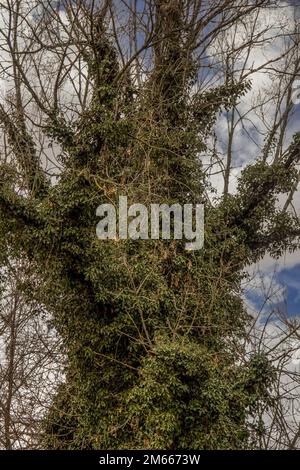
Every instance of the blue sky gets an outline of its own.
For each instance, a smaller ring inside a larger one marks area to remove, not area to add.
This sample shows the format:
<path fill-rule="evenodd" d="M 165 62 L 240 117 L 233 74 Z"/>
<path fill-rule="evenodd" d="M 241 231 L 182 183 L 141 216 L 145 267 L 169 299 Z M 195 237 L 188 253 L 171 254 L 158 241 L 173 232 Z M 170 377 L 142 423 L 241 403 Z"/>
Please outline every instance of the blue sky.
<path fill-rule="evenodd" d="M 286 292 L 287 312 L 289 316 L 293 316 L 298 315 L 300 316 L 300 263 L 291 268 L 283 269 L 277 273 L 277 278 L 278 282 L 286 288 Z"/>
<path fill-rule="evenodd" d="M 263 272 L 256 276 L 255 283 L 251 283 L 245 290 L 246 302 L 258 312 L 264 314 L 264 316 L 271 312 L 275 314 L 282 313 L 290 317 L 300 316 L 300 262 L 294 266 L 285 268 L 279 263 L 276 270 L 267 274 Z"/>

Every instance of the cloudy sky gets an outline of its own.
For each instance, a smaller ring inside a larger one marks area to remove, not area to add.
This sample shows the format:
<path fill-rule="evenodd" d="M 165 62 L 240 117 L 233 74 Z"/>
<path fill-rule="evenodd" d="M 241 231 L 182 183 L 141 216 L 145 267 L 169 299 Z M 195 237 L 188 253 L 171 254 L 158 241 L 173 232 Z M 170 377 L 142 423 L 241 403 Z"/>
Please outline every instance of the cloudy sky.
<path fill-rule="evenodd" d="M 276 110 L 276 104 L 275 100 L 277 83 L 273 74 L 269 75 L 263 65 L 279 57 L 287 46 L 287 36 L 295 29 L 295 19 L 299 26 L 300 18 L 300 0 L 292 0 L 288 2 L 280 2 L 281 8 L 263 10 L 257 22 L 257 29 L 266 30 L 266 34 L 262 36 L 263 40 L 262 45 L 252 49 L 247 60 L 247 69 L 252 70 L 262 67 L 259 71 L 250 74 L 252 86 L 250 92 L 240 100 L 239 108 L 240 114 L 247 118 L 237 124 L 233 144 L 233 173 L 230 183 L 230 187 L 233 192 L 237 182 L 237 178 L 244 167 L 260 155 L 266 133 L 266 123 L 272 123 Z M 245 294 L 250 307 L 258 311 L 282 310 L 289 316 L 300 316 L 300 250 L 293 253 L 287 253 L 278 260 L 273 259 L 267 255 L 258 265 L 250 267 L 251 282 L 245 286 Z M 284 148 L 287 148 L 294 134 L 300 131 L 300 98 L 292 109 L 286 130 Z M 218 143 L 220 155 L 226 154 L 228 139 L 228 115 L 222 113 L 217 124 Z M 240 31 L 227 32 L 226 41 L 231 42 L 236 46 L 244 43 L 248 27 L 243 25 Z M 270 95 L 270 101 L 263 107 L 264 117 L 260 113 L 252 110 L 254 101 L 266 93 Z M 239 55 L 234 64 L 234 69 L 238 72 L 244 65 L 246 50 L 244 55 Z M 298 216 L 300 211 L 300 190 L 295 195 L 293 205 Z M 219 43 L 212 46 L 212 54 L 217 57 L 223 45 Z M 279 60 L 274 63 L 277 69 L 285 71 L 285 60 Z M 217 175 L 214 180 L 214 184 L 222 190 L 223 184 L 221 176 Z M 299 82 L 299 99 L 300 97 L 300 80 Z M 267 295 L 270 299 L 266 302 Z"/>

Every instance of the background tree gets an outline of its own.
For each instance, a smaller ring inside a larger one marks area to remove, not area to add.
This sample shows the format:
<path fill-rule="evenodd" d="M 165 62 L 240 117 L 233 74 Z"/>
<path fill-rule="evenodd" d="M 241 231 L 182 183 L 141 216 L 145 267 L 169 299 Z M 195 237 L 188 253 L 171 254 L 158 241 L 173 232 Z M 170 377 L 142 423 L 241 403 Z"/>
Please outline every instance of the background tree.
<path fill-rule="evenodd" d="M 25 279 L 29 276 L 28 267 L 21 263 L 12 263 L 6 260 L 6 268 L 2 272 L 2 282 L 3 288 L 0 297 L 0 322 L 1 344 L 0 371 L 0 449 L 32 449 L 38 445 L 42 431 L 43 418 L 50 404 L 56 388 L 62 379 L 61 369 L 57 368 L 57 364 L 63 365 L 63 357 L 59 339 L 51 325 L 47 313 L 42 311 L 41 306 L 33 303 L 22 292 L 22 286 Z"/>

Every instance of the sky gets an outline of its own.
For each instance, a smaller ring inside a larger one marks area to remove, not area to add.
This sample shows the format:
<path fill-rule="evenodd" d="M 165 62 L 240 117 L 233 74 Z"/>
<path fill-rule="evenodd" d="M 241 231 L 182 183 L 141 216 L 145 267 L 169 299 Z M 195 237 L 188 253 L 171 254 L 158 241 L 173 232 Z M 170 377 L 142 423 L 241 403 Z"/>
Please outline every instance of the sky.
<path fill-rule="evenodd" d="M 300 317 L 300 250 L 293 253 L 286 253 L 278 260 L 272 259 L 268 254 L 256 265 L 249 268 L 252 280 L 245 287 L 245 298 L 252 308 L 265 314 L 272 309 L 277 310 L 281 309 L 290 317 Z M 251 51 L 247 64 L 255 69 L 270 60 L 278 57 L 285 47 L 285 39 L 279 33 L 283 31 L 287 33 L 291 31 L 295 18 L 300 21 L 300 0 L 287 2 L 281 2 L 282 8 L 275 10 L 270 10 L 263 11 L 258 24 L 260 28 L 268 27 L 268 36 L 270 40 L 261 47 L 257 47 Z M 244 122 L 244 127 L 238 126 L 234 137 L 233 152 L 234 157 L 233 162 L 234 169 L 230 184 L 230 190 L 235 191 L 238 176 L 245 166 L 255 160 L 259 154 L 263 145 L 263 133 L 267 128 L 258 114 L 251 111 Z M 268 77 L 264 71 L 258 71 L 251 75 L 252 89 L 240 100 L 239 109 L 241 114 L 248 113 L 253 104 L 253 100 L 261 93 L 272 92 L 275 86 L 272 78 Z M 216 126 L 216 130 L 219 140 L 219 154 L 226 154 L 228 138 L 227 117 L 224 113 L 219 119 Z M 295 133 L 300 131 L 300 104 L 295 104 L 287 129 L 285 147 L 287 148 Z M 267 120 L 271 120 L 275 112 L 275 102 L 271 101 L 265 109 Z M 294 199 L 294 206 L 296 213 L 300 216 L 300 190 L 298 190 Z M 245 31 L 242 27 L 235 38 L 233 43 L 236 47 L 239 42 L 243 43 Z M 266 291 L 271 286 L 276 292 L 267 304 L 265 303 Z M 223 182 L 218 174 L 213 183 L 222 190 Z M 212 54 L 218 55 L 219 50 L 222 45 L 218 44 L 212 47 Z M 243 64 L 244 58 L 242 55 L 239 62 L 234 63 L 237 71 Z M 284 70 L 284 63 L 278 62 L 275 66 Z"/>

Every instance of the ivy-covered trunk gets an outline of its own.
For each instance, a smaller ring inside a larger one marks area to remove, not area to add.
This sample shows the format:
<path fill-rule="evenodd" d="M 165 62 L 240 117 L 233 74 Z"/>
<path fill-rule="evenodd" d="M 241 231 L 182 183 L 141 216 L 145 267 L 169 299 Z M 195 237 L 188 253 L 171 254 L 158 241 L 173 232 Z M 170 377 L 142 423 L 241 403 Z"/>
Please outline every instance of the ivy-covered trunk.
<path fill-rule="evenodd" d="M 53 449 L 237 449 L 255 446 L 252 439 L 256 431 L 250 424 L 258 404 L 267 403 L 275 372 L 263 355 L 243 355 L 249 319 L 244 307 L 240 287 L 245 267 L 267 251 L 281 252 L 295 236 L 295 221 L 286 214 L 280 217 L 276 210 L 276 195 L 293 187 L 295 180 L 294 166 L 299 159 L 299 143 L 296 138 L 285 160 L 271 166 L 260 162 L 243 171 L 236 196 L 227 195 L 213 207 L 207 200 L 208 182 L 200 159 L 218 113 L 223 109 L 229 109 L 249 89 L 250 83 L 237 83 L 232 79 L 205 92 L 195 93 L 193 88 L 201 66 L 193 55 L 196 37 L 186 34 L 185 2 L 181 0 L 151 2 L 154 9 L 153 69 L 147 78 L 139 85 L 121 68 L 117 46 L 110 38 L 105 26 L 105 8 L 95 19 L 90 33 L 91 45 L 85 48 L 82 58 L 88 65 L 94 88 L 89 107 L 71 129 L 64 118 L 54 108 L 47 125 L 48 136 L 63 147 L 62 171 L 55 185 L 51 184 L 35 165 L 30 165 L 26 197 L 17 193 L 18 179 L 12 166 L 2 166 L 0 200 L 2 246 L 14 256 L 25 256 L 31 261 L 36 281 L 22 286 L 31 297 L 39 300 L 53 316 L 54 325 L 63 339 L 68 359 L 66 377 L 45 420 L 44 446 Z M 128 203 L 205 204 L 205 240 L 203 250 L 187 251 L 183 240 L 99 240 L 96 236 L 96 208 L 107 201 L 118 207 L 119 196 L 128 196 Z"/>

